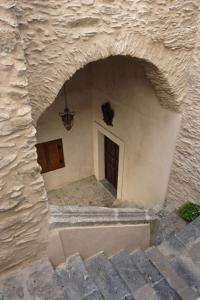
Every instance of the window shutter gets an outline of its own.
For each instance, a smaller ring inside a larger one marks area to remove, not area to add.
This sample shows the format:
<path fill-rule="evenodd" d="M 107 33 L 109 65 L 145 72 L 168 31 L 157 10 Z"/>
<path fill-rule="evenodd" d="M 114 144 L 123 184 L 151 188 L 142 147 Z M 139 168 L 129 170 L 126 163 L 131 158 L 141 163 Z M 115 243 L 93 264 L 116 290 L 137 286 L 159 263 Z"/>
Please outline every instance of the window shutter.
<path fill-rule="evenodd" d="M 44 143 L 41 143 L 36 145 L 38 157 L 38 162 L 40 165 L 42 169 L 42 173 L 43 173 L 55 170 L 60 168 L 65 167 L 64 157 L 63 150 L 62 139 L 58 139 L 58 140 L 49 141 Z"/>

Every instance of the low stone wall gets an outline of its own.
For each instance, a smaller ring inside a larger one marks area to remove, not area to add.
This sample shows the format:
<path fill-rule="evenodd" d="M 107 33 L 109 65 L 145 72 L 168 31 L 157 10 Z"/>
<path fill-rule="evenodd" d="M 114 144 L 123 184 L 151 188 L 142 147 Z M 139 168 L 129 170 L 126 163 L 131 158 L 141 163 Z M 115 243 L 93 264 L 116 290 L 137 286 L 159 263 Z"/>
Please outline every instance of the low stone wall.
<path fill-rule="evenodd" d="M 88 207 L 76 207 L 70 206 L 66 207 L 50 206 L 50 225 L 52 229 L 49 236 L 48 252 L 49 258 L 54 266 L 55 266 L 65 261 L 67 257 L 78 252 L 83 258 L 87 258 L 103 250 L 109 256 L 123 249 L 125 249 L 130 252 L 138 248 L 147 248 L 153 241 L 159 220 L 151 211 L 145 210 L 126 208 L 110 208 Z"/>

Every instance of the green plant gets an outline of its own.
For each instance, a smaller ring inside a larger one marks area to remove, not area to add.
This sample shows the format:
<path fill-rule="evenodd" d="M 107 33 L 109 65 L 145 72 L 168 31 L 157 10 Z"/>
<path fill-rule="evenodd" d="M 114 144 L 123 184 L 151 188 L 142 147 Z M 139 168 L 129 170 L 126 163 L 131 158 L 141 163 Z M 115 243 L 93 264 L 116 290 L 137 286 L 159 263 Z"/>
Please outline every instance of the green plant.
<path fill-rule="evenodd" d="M 192 202 L 188 202 L 184 204 L 178 209 L 179 216 L 180 215 L 185 221 L 190 222 L 197 218 L 199 215 L 200 217 L 200 205 Z"/>

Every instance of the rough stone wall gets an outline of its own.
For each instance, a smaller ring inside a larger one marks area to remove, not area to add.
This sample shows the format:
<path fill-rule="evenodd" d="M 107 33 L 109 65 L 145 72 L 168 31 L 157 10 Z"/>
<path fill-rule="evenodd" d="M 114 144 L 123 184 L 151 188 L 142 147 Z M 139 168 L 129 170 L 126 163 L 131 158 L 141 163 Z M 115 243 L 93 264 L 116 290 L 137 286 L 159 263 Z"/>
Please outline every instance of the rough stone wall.
<path fill-rule="evenodd" d="M 20 28 L 25 44 L 25 50 L 28 67 L 29 91 L 35 120 L 54 100 L 63 83 L 68 79 L 80 68 L 92 61 L 117 54 L 128 55 L 146 60 L 154 64 L 159 70 L 155 68 L 148 68 L 148 76 L 152 81 L 163 105 L 176 110 L 183 98 L 187 77 L 186 79 L 191 54 L 195 41 L 197 7 L 194 0 L 186 1 L 174 0 L 170 1 L 162 0 L 155 1 L 143 0 L 132 1 L 128 0 L 60 0 L 36 1 L 18 0 L 16 12 L 18 17 Z"/>
<path fill-rule="evenodd" d="M 33 116 L 36 121 L 40 115 L 54 100 L 63 83 L 68 79 L 80 68 L 92 61 L 113 55 L 128 55 L 142 59 L 152 64 L 145 64 L 147 75 L 151 81 L 160 99 L 162 105 L 168 108 L 178 110 L 184 98 L 186 102 L 183 123 L 188 125 L 183 125 L 178 144 L 172 171 L 167 199 L 167 204 L 183 202 L 191 191 L 193 199 L 198 197 L 197 179 L 199 175 L 196 165 L 197 156 L 194 152 L 194 143 L 197 144 L 196 131 L 191 123 L 197 122 L 198 106 L 198 101 L 193 102 L 191 109 L 192 87 L 189 95 L 185 96 L 188 79 L 190 63 L 196 40 L 198 8 L 199 3 L 195 0 L 188 0 L 184 1 L 174 0 L 170 1 L 162 0 L 155 1 L 143 0 L 132 1 L 128 0 L 62 0 L 36 1 L 18 0 L 16 10 L 21 34 L 24 40 L 26 57 L 28 69 L 29 90 Z M 193 154 L 194 166 L 192 166 L 189 153 Z M 190 137 L 188 142 L 188 129 Z"/>
<path fill-rule="evenodd" d="M 22 43 L 18 29 L 15 14 L 13 13 L 14 5 L 13 1 L 0 1 L 0 272 L 36 257 L 40 254 L 44 253 L 46 237 L 47 221 L 46 216 L 47 212 L 46 205 L 46 194 L 43 187 L 43 179 L 39 174 L 39 170 L 36 164 L 35 141 L 35 130 L 32 124 L 31 108 L 27 88 L 26 67 L 24 61 L 24 52 Z"/>
<path fill-rule="evenodd" d="M 169 183 L 166 205 L 174 207 L 178 206 L 186 201 L 194 201 L 200 203 L 200 19 L 199 17 L 198 33 L 196 37 L 196 44 L 189 72 L 188 87 L 186 96 L 183 105 L 183 112 L 182 123 L 179 136 L 177 142 L 176 150 Z"/>
<path fill-rule="evenodd" d="M 187 72 L 195 42 L 197 7 L 194 0 L 187 0 L 183 1 L 175 0 L 168 1 L 164 0 L 153 1 L 147 0 L 36 0 L 32 1 L 24 0 L 16 0 L 17 5 L 11 0 L 0 0 L 0 63 L 1 67 L 0 136 L 0 170 L 1 174 L 0 191 L 1 202 L 0 207 L 1 218 L 0 223 L 1 238 L 0 257 L 0 271 L 36 257 L 42 254 L 46 243 L 45 235 L 47 227 L 46 212 L 46 195 L 43 183 L 36 160 L 35 141 L 35 130 L 32 124 L 31 111 L 35 121 L 38 117 L 54 100 L 64 82 L 68 79 L 80 68 L 92 61 L 113 55 L 128 55 L 148 61 L 154 65 L 147 64 L 147 72 L 163 105 L 171 109 L 177 109 L 184 97 L 187 78 Z M 24 50 L 27 70 L 24 61 Z M 14 14 L 17 14 L 17 23 Z M 29 98 L 31 102 L 32 110 L 30 107 Z M 28 78 L 27 87 L 26 73 Z"/>

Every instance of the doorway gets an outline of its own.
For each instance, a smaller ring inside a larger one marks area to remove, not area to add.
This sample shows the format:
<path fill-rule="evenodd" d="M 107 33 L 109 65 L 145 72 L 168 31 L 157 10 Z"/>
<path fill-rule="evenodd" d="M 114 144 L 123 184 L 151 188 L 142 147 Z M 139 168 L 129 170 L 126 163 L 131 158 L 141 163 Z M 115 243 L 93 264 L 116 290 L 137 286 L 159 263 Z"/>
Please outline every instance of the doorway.
<path fill-rule="evenodd" d="M 118 175 L 119 155 L 119 146 L 114 142 L 106 136 L 104 136 L 104 144 L 105 164 L 105 178 L 114 189 L 116 194 L 118 183 Z"/>

